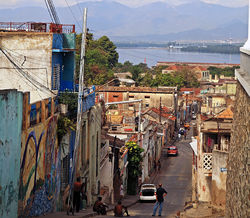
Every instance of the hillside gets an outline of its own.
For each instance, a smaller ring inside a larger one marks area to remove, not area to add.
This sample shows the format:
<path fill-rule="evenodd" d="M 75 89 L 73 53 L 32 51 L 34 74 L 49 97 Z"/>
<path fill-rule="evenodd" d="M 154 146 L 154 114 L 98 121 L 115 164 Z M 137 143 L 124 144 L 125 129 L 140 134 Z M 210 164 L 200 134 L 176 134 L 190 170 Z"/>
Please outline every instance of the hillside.
<path fill-rule="evenodd" d="M 242 39 L 246 38 L 247 34 L 246 26 L 247 20 L 248 7 L 231 8 L 213 4 L 209 4 L 197 1 L 191 4 L 186 4 L 178 6 L 171 6 L 162 2 L 158 2 L 135 8 L 131 8 L 116 2 L 108 1 L 103 1 L 99 2 L 86 2 L 71 6 L 71 10 L 67 7 L 62 7 L 56 8 L 62 23 L 76 23 L 77 32 L 81 30 L 82 19 L 81 8 L 88 7 L 88 28 L 97 36 L 106 35 L 115 40 L 123 40 L 136 41 L 140 40 L 153 41 L 179 40 L 186 39 L 194 40 L 201 39 L 226 39 L 230 37 L 234 39 Z M 13 9 L 0 9 L 0 21 L 22 21 L 51 22 L 46 8 L 42 4 L 41 7 L 25 7 Z M 74 18 L 71 12 L 72 10 L 74 14 Z"/>

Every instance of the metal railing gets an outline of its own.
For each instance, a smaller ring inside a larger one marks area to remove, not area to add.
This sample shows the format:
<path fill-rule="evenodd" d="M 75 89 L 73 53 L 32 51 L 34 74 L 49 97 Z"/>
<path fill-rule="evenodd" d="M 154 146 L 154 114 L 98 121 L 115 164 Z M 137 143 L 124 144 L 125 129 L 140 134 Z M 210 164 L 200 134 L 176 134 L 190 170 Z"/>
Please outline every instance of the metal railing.
<path fill-rule="evenodd" d="M 75 33 L 75 25 L 71 24 L 62 24 L 46 23 L 38 22 L 40 23 L 32 22 L 0 22 L 0 32 L 42 32 L 61 33 Z"/>

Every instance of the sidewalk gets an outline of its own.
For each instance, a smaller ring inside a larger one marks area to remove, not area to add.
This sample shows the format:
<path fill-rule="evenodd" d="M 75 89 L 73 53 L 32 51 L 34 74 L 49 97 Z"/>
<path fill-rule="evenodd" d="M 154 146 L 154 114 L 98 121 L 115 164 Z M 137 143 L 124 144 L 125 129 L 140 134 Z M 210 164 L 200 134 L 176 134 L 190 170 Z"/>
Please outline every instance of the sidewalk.
<path fill-rule="evenodd" d="M 66 213 L 66 211 L 60 212 L 56 212 L 47 214 L 43 216 L 39 216 L 39 218 L 45 217 L 46 218 L 54 218 L 58 217 L 63 218 L 73 217 L 78 218 L 90 217 L 97 216 L 97 213 L 93 211 L 92 207 L 88 207 L 86 210 L 82 210 L 78 213 L 75 213 L 74 216 L 70 212 L 69 217 Z M 122 202 L 124 206 L 129 207 L 135 204 L 138 200 L 138 195 L 126 195 Z M 108 205 L 109 207 L 107 211 L 111 211 L 113 210 L 115 205 Z"/>
<path fill-rule="evenodd" d="M 70 212 L 69 217 L 66 213 L 66 211 L 60 212 L 56 212 L 43 215 L 42 215 L 37 218 L 56 218 L 58 217 L 63 218 L 67 218 L 71 217 L 80 218 L 97 216 L 97 213 L 93 211 L 92 207 L 88 207 L 86 210 L 82 210 L 78 213 L 75 213 L 74 216 Z M 137 203 L 139 196 L 137 195 L 126 195 L 122 201 L 122 204 L 127 207 L 130 207 Z M 157 175 L 157 171 L 154 171 L 151 175 L 151 176 L 148 182 L 151 183 L 152 183 Z M 111 204 L 113 205 L 108 205 L 109 207 L 107 211 L 113 211 L 115 205 Z"/>
<path fill-rule="evenodd" d="M 93 211 L 92 207 L 88 207 L 86 210 L 81 210 L 79 213 L 75 213 L 74 216 L 70 212 L 69 217 L 66 213 L 66 211 L 60 212 L 56 212 L 43 215 L 42 215 L 37 218 L 58 218 L 56 217 L 65 218 L 71 217 L 80 218 L 97 216 L 97 213 Z M 139 198 L 138 194 L 136 195 L 126 195 L 122 201 L 122 204 L 127 207 L 130 207 L 137 203 L 137 202 Z M 158 173 L 157 171 L 153 171 L 150 176 L 150 178 L 146 181 L 143 182 L 145 183 L 154 183 L 155 179 L 156 178 Z M 113 211 L 115 205 L 108 205 L 109 207 L 107 211 Z M 173 140 L 172 138 L 171 144 L 174 143 L 176 143 L 176 138 L 174 138 Z"/>

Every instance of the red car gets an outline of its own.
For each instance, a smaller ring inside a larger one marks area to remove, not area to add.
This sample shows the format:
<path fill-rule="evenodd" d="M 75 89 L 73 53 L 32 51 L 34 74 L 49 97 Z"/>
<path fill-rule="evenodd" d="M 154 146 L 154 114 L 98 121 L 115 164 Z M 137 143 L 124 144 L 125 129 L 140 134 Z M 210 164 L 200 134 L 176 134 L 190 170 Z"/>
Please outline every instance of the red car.
<path fill-rule="evenodd" d="M 177 156 L 178 154 L 178 148 L 176 146 L 172 145 L 173 146 L 168 146 L 167 149 L 167 155 L 170 156 L 170 155 Z"/>

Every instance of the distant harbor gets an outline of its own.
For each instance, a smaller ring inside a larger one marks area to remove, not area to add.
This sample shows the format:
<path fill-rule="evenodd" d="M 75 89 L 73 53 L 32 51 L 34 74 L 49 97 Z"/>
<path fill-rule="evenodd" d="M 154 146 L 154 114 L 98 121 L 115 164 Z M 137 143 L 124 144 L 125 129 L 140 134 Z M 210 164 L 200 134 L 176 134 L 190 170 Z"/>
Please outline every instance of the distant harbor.
<path fill-rule="evenodd" d="M 210 63 L 223 63 L 240 64 L 240 54 L 227 54 L 219 53 L 189 52 L 185 52 L 178 49 L 156 48 L 117 48 L 117 52 L 119 53 L 119 62 L 124 63 L 125 61 L 129 61 L 134 64 L 145 63 L 150 67 L 155 66 L 159 62 L 187 62 Z"/>

